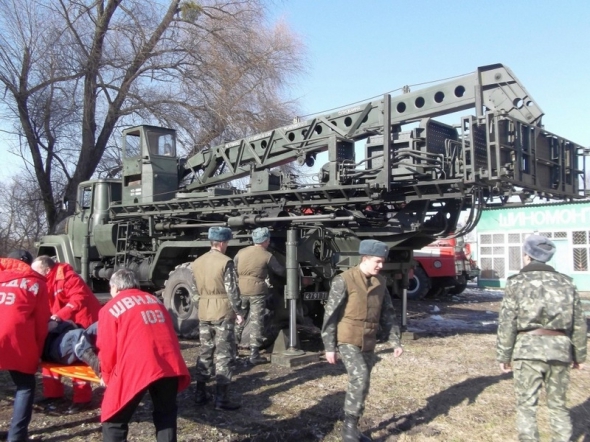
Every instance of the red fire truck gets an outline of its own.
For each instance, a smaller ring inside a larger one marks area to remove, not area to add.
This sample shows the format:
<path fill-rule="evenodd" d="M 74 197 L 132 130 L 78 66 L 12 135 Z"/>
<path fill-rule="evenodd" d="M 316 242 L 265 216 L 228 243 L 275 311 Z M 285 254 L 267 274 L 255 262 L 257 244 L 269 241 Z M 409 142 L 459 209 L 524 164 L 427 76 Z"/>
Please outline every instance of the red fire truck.
<path fill-rule="evenodd" d="M 416 262 L 407 293 L 408 299 L 413 300 L 421 299 L 427 296 L 456 295 L 462 293 L 467 286 L 468 281 L 478 277 L 480 271 L 475 262 L 471 257 L 470 245 L 464 241 L 463 236 L 458 238 L 440 239 L 421 249 L 414 251 L 414 258 Z"/>

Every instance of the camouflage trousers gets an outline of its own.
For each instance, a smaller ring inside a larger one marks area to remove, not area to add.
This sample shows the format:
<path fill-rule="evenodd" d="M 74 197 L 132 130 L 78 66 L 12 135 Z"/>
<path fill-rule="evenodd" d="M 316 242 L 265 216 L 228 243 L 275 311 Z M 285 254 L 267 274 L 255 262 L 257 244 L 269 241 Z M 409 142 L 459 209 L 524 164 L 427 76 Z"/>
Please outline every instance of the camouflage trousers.
<path fill-rule="evenodd" d="M 345 398 L 344 410 L 346 414 L 358 417 L 362 416 L 365 406 L 365 402 L 370 386 L 370 375 L 376 361 L 376 357 L 374 351 L 366 352 L 362 352 L 360 348 L 354 345 L 348 344 L 340 344 L 338 348 L 349 377 L 348 382 L 348 386 Z"/>
<path fill-rule="evenodd" d="M 528 360 L 517 360 L 513 362 L 514 372 L 514 382 L 517 404 L 517 410 L 516 423 L 520 441 L 539 441 L 539 435 L 536 418 L 539 394 L 544 383 L 545 387 L 551 427 L 553 435 L 552 442 L 570 441 L 572 434 L 572 426 L 569 411 L 566 405 L 566 393 L 568 388 L 570 371 L 569 364 L 560 362 L 547 363 L 542 361 Z"/>
<path fill-rule="evenodd" d="M 242 309 L 249 311 L 248 318 L 250 325 L 250 340 L 249 338 L 250 347 L 255 347 L 259 348 L 262 347 L 264 339 L 263 334 L 263 327 L 264 315 L 266 304 L 266 295 L 262 295 L 246 296 L 242 295 L 241 300 Z M 236 327 L 236 335 L 241 337 L 245 326 L 245 322 Z"/>
<path fill-rule="evenodd" d="M 234 323 L 225 321 L 221 322 L 216 322 L 200 321 L 199 325 L 200 339 L 200 353 L 197 360 L 196 373 L 196 380 L 199 382 L 206 382 L 214 376 L 218 385 L 226 385 L 231 382 L 235 365 L 236 349 L 234 331 Z"/>

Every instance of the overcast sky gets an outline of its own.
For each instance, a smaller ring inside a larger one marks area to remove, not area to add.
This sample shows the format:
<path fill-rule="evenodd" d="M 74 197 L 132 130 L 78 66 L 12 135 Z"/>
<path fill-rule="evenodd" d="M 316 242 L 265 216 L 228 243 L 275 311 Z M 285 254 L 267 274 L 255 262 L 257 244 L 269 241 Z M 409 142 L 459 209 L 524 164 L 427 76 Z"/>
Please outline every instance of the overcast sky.
<path fill-rule="evenodd" d="M 584 146 L 590 146 L 589 112 L 590 98 L 590 0 L 559 1 L 553 0 L 517 1 L 495 0 L 491 1 L 427 0 L 396 1 L 376 0 L 278 0 L 272 5 L 270 21 L 284 19 L 300 36 L 308 50 L 308 70 L 289 91 L 291 98 L 299 98 L 304 114 L 315 113 L 374 97 L 403 86 L 474 72 L 478 66 L 501 63 L 510 67 L 545 113 L 543 120 L 546 129 Z M 4 165 L 0 170 L 0 179 L 14 172 L 6 163 L 19 164 L 2 153 L 0 159 Z"/>

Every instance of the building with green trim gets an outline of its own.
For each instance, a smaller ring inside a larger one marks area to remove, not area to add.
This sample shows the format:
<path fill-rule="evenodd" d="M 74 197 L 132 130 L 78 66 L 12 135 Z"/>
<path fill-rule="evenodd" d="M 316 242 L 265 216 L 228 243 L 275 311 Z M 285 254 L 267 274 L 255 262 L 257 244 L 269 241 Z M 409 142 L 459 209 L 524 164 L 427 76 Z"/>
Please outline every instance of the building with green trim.
<path fill-rule="evenodd" d="M 519 272 L 523 265 L 522 243 L 527 236 L 534 233 L 546 236 L 555 243 L 556 252 L 549 264 L 559 271 L 572 277 L 580 291 L 590 291 L 590 272 L 589 265 L 590 243 L 590 201 L 570 203 L 561 203 L 488 209 L 483 212 L 475 231 L 476 246 L 471 249 L 477 251 L 476 258 L 481 269 L 481 274 L 477 284 L 481 287 L 504 287 L 507 277 Z"/>

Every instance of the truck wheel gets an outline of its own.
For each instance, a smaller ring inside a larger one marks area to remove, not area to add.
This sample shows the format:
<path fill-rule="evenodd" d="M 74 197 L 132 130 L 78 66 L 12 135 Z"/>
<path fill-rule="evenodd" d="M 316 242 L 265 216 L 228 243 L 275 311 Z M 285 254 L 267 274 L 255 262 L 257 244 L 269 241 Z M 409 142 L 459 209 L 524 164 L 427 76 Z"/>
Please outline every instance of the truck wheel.
<path fill-rule="evenodd" d="M 407 300 L 419 300 L 424 298 L 428 293 L 431 287 L 431 282 L 429 277 L 421 267 L 416 267 L 414 270 L 413 277 L 409 281 L 409 286 L 407 290 Z"/>
<path fill-rule="evenodd" d="M 449 294 L 452 295 L 457 295 L 461 294 L 466 288 L 467 286 L 467 282 L 465 279 L 465 281 L 457 283 L 455 286 L 449 289 Z"/>
<path fill-rule="evenodd" d="M 198 318 L 198 309 L 197 305 L 193 300 L 196 293 L 196 286 L 194 280 L 194 276 L 189 263 L 185 263 L 176 267 L 170 274 L 168 279 L 165 284 L 163 295 L 164 306 L 166 307 L 172 318 L 174 328 L 178 336 L 185 338 L 195 339 L 199 337 Z"/>

